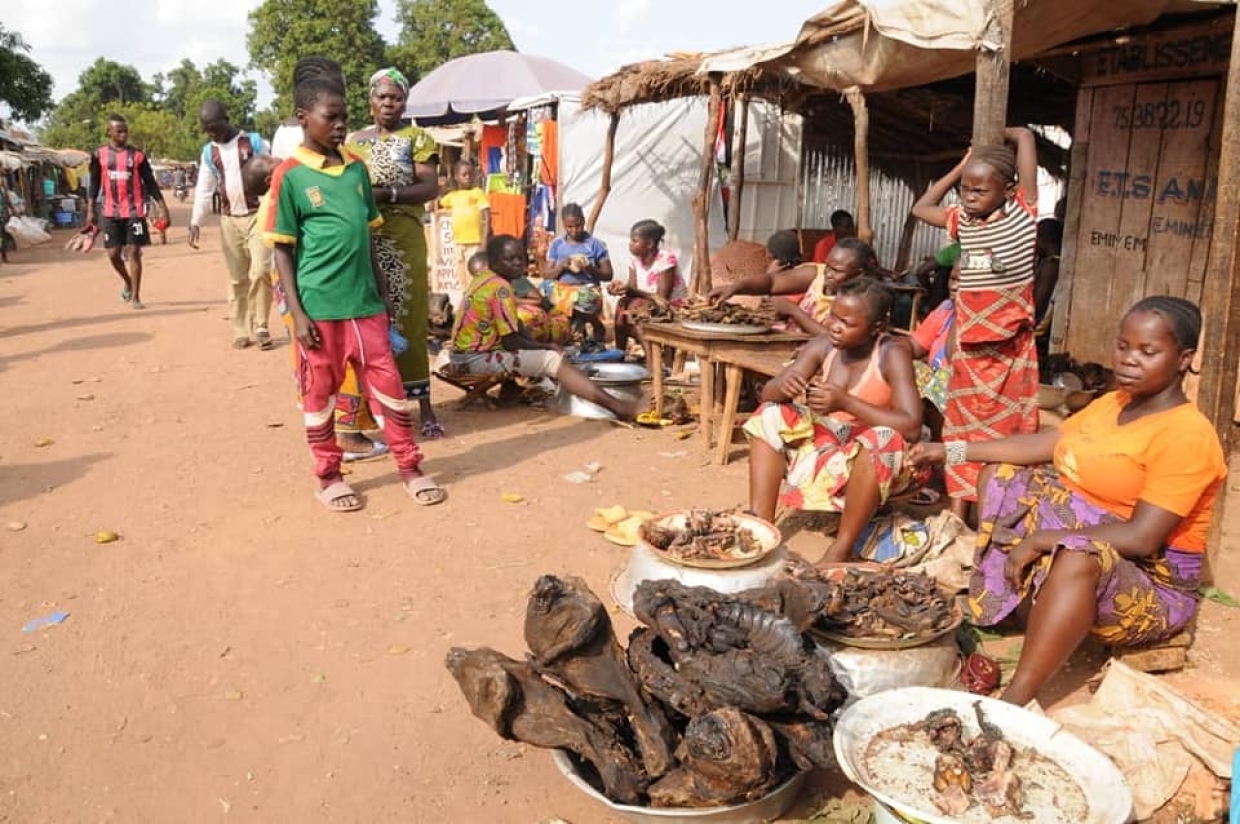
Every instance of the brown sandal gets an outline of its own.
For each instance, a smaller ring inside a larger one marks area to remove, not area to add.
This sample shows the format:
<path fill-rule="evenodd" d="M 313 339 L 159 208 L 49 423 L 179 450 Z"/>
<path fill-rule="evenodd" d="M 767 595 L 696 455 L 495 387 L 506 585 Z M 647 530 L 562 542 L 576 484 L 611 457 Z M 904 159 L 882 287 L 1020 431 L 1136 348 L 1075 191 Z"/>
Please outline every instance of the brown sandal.
<path fill-rule="evenodd" d="M 271 336 L 266 329 L 260 329 L 256 332 L 255 337 L 260 350 L 268 350 L 272 348 L 274 344 Z"/>
<path fill-rule="evenodd" d="M 237 350 L 241 350 L 250 347 L 251 341 L 247 338 L 238 338 L 233 340 L 232 347 Z"/>

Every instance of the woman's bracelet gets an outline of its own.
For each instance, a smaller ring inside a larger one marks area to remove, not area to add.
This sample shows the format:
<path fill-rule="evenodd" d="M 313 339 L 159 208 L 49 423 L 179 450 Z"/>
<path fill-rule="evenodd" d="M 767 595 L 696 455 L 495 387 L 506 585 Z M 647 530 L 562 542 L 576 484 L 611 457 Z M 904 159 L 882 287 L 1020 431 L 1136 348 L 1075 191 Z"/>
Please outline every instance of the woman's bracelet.
<path fill-rule="evenodd" d="M 958 465 L 967 462 L 967 442 L 962 440 L 944 441 L 945 459 L 945 465 Z"/>

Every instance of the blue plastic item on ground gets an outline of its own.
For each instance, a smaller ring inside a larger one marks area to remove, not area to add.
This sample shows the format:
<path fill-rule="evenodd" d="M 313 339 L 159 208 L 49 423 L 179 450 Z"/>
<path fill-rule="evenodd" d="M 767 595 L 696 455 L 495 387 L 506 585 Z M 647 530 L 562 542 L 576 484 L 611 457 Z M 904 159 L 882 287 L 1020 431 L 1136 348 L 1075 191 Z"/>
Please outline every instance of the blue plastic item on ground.
<path fill-rule="evenodd" d="M 1240 792 L 1238 792 L 1235 781 L 1235 777 L 1240 774 L 1240 748 L 1238 748 L 1233 755 L 1233 779 L 1230 800 L 1230 807 L 1229 824 L 1240 824 Z"/>
<path fill-rule="evenodd" d="M 70 614 L 64 611 L 58 611 L 42 617 L 34 619 L 27 623 L 23 628 L 23 632 L 33 632 L 46 627 L 58 625 L 64 622 Z"/>
<path fill-rule="evenodd" d="M 622 350 L 616 349 L 606 349 L 590 353 L 583 353 L 573 356 L 571 360 L 578 363 L 603 362 L 616 362 L 623 361 L 625 354 Z"/>

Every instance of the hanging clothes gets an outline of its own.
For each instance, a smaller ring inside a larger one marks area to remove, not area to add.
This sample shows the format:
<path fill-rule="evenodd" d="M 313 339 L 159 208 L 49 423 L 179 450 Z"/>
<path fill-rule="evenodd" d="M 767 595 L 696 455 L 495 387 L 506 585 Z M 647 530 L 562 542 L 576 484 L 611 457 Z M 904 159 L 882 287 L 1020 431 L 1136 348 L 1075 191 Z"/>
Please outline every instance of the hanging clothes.
<path fill-rule="evenodd" d="M 490 174 L 503 172 L 503 161 L 504 149 L 507 138 L 507 128 L 497 125 L 483 125 L 480 141 L 480 152 L 485 168 L 486 173 Z"/>
<path fill-rule="evenodd" d="M 492 235 L 509 234 L 519 238 L 523 236 L 525 227 L 526 198 L 520 194 L 497 192 L 493 192 L 488 195 Z"/>
<path fill-rule="evenodd" d="M 558 163 L 559 159 L 558 146 L 558 123 L 553 120 L 547 120 L 540 124 L 542 134 L 541 138 L 542 148 L 540 171 L 541 182 L 551 187 L 556 187 L 558 183 Z"/>

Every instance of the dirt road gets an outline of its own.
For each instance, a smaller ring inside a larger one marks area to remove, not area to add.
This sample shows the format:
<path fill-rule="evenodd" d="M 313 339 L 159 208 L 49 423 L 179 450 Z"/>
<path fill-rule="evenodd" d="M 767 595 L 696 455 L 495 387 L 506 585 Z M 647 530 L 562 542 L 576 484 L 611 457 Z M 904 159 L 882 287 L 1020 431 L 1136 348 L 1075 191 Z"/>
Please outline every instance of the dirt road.
<path fill-rule="evenodd" d="M 209 227 L 204 250 L 184 245 L 186 209 L 177 206 L 168 245 L 148 251 L 144 313 L 125 306 L 101 250 L 82 257 L 58 250 L 67 234 L 0 267 L 0 376 L 11 411 L 0 440 L 0 526 L 19 521 L 25 529 L 0 533 L 0 822 L 543 822 L 606 822 L 604 814 L 560 779 L 546 753 L 501 740 L 471 716 L 441 662 L 450 646 L 486 644 L 519 656 L 521 618 L 530 584 L 543 572 L 583 575 L 601 595 L 626 554 L 583 528 L 592 508 L 616 503 L 659 511 L 681 505 L 732 505 L 745 500 L 745 462 L 706 467 L 696 441 L 553 416 L 535 410 L 442 412 L 449 438 L 424 444 L 428 467 L 452 496 L 444 507 L 419 508 L 402 492 L 390 462 L 360 465 L 350 479 L 368 500 L 365 512 L 330 514 L 312 498 L 314 484 L 291 389 L 286 350 L 231 350 L 217 233 Z M 1239 651 L 1224 640 L 1238 628 L 1232 612 L 1208 603 L 1196 670 L 1183 683 L 1205 682 L 1215 704 L 1234 714 Z M 562 477 L 594 461 L 603 467 L 593 484 L 573 484 Z M 70 613 L 61 625 L 26 633 L 25 623 L 57 611 Z M 1221 584 L 1236 583 L 1236 563 L 1225 555 Z M 120 533 L 116 543 L 96 544 L 99 529 Z M 437 384 L 441 405 L 458 394 Z M 521 504 L 503 502 L 506 491 L 525 496 Z"/>

